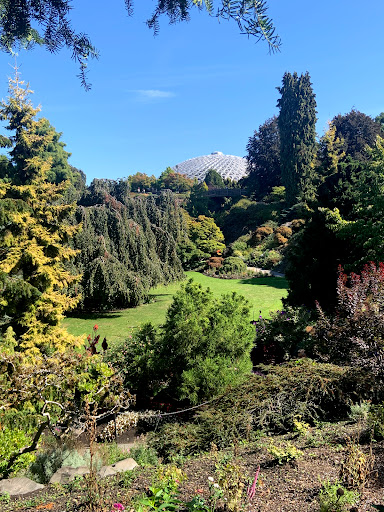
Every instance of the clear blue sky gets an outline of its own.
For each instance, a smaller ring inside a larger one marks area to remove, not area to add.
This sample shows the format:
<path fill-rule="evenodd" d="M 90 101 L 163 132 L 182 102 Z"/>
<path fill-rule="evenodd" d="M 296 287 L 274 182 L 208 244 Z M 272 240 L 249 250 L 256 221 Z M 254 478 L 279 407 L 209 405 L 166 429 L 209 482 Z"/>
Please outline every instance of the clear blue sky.
<path fill-rule="evenodd" d="M 384 82 L 382 31 L 384 16 L 384 0 L 372 0 L 364 4 L 355 0 L 269 0 L 271 14 L 283 43 L 280 53 L 270 55 L 266 44 L 241 35 L 234 22 L 218 21 L 203 12 L 193 11 L 190 22 L 172 25 L 164 18 L 157 38 L 144 24 L 154 3 L 149 0 L 136 0 L 134 17 L 127 17 L 123 0 L 73 0 L 72 19 L 77 30 L 86 32 L 100 52 L 100 59 L 90 61 L 88 77 L 93 86 L 89 93 L 83 90 L 77 77 L 78 69 L 66 50 L 54 55 L 40 48 L 19 52 L 18 62 L 23 77 L 35 92 L 31 101 L 42 106 L 41 116 L 48 118 L 58 131 L 63 133 L 62 139 L 71 153 L 70 163 L 86 172 L 88 182 L 95 178 L 122 178 L 139 171 L 158 176 L 167 166 L 173 166 L 187 159 L 216 151 L 244 157 L 248 139 L 265 120 L 277 113 L 278 87 L 285 71 L 310 74 L 317 102 L 319 136 L 323 133 L 327 121 L 339 113 L 348 113 L 353 107 L 373 117 L 384 110 L 383 92 Z M 0 98 L 7 97 L 7 77 L 12 75 L 12 57 L 0 53 Z"/>

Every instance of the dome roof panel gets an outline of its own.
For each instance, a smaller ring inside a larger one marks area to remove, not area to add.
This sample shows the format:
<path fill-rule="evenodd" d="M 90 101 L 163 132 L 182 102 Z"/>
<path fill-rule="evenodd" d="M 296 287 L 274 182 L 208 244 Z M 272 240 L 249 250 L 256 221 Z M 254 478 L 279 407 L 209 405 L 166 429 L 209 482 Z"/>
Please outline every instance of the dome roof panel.
<path fill-rule="evenodd" d="M 176 172 L 184 174 L 193 179 L 196 178 L 200 181 L 203 181 L 209 169 L 214 169 L 219 173 L 223 179 L 229 178 L 234 181 L 238 181 L 243 177 L 247 175 L 247 160 L 241 157 L 230 155 L 225 155 L 217 150 L 216 152 L 206 155 L 193 158 L 180 163 L 173 167 Z"/>

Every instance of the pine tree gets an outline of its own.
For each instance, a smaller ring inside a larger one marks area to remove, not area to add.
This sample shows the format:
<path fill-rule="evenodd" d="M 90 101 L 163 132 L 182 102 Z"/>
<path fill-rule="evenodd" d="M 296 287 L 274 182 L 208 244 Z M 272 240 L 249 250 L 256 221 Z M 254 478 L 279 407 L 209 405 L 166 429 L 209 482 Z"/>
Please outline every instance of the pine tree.
<path fill-rule="evenodd" d="M 314 164 L 316 153 L 315 127 L 316 119 L 316 103 L 308 72 L 298 77 L 297 72 L 293 74 L 285 73 L 282 82 L 282 87 L 277 88 L 282 96 L 278 101 L 279 113 L 278 122 L 280 138 L 281 173 L 282 183 L 286 189 L 286 199 L 288 204 L 292 205 L 300 201 L 312 201 L 315 197 L 315 187 Z"/>
<path fill-rule="evenodd" d="M 0 181 L 0 280 L 1 284 L 0 313 L 5 327 L 12 327 L 18 348 L 32 355 L 38 355 L 40 351 L 63 349 L 68 343 L 73 344 L 75 340 L 58 326 L 65 311 L 76 305 L 78 297 L 69 295 L 68 288 L 79 279 L 67 270 L 67 262 L 73 258 L 76 252 L 67 244 L 79 228 L 67 222 L 76 205 L 64 203 L 63 199 L 68 183 L 53 184 L 46 180 L 53 160 L 46 155 L 48 146 L 53 142 L 54 130 L 38 130 L 46 120 L 35 120 L 40 108 L 34 108 L 29 98 L 31 91 L 20 78 L 17 69 L 15 77 L 9 81 L 9 101 L 0 103 L 0 118 L 8 123 L 6 128 L 15 132 L 9 139 L 12 146 L 10 154 L 12 164 L 18 171 L 13 178 Z"/>

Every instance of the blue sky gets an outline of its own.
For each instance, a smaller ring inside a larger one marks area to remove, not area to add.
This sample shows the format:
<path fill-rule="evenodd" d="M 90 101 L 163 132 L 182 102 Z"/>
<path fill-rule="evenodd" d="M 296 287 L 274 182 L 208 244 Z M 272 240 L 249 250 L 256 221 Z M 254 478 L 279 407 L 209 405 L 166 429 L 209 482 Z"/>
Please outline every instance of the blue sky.
<path fill-rule="evenodd" d="M 173 166 L 187 159 L 217 151 L 244 157 L 248 139 L 265 120 L 277 113 L 278 87 L 285 71 L 310 74 L 317 102 L 319 136 L 324 132 L 327 121 L 354 108 L 373 116 L 383 111 L 384 71 L 382 45 L 382 25 L 384 18 L 384 2 L 380 0 L 367 1 L 366 10 L 358 0 L 269 0 L 269 13 L 283 42 L 280 53 L 270 55 L 266 44 L 241 35 L 234 22 L 218 21 L 203 12 L 193 11 L 190 22 L 170 25 L 164 17 L 157 37 L 143 23 L 151 12 L 153 2 L 136 0 L 134 17 L 127 17 L 122 0 L 108 2 L 108 10 L 104 0 L 73 0 L 72 19 L 77 30 L 86 32 L 100 52 L 100 58 L 90 62 L 88 77 L 93 86 L 89 93 L 83 90 L 77 77 L 78 69 L 66 50 L 54 55 L 40 48 L 19 52 L 18 63 L 23 77 L 35 92 L 31 101 L 42 106 L 41 116 L 47 117 L 61 135 L 71 154 L 70 163 L 86 172 L 88 183 L 94 178 L 122 178 L 139 171 L 158 176 L 167 166 Z M 6 99 L 8 86 L 7 77 L 12 75 L 13 59 L 5 54 L 0 54 L 0 97 Z"/>

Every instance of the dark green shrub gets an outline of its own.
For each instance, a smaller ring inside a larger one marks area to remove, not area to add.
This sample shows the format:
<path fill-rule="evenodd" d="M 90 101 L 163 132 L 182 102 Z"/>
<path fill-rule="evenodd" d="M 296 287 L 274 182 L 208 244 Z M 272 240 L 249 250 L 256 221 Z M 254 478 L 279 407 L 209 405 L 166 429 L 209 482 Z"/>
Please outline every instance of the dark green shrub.
<path fill-rule="evenodd" d="M 167 317 L 160 336 L 157 355 L 163 379 L 169 383 L 169 392 L 180 398 L 186 398 L 194 403 L 208 399 L 224 391 L 229 384 L 240 383 L 250 374 L 252 366 L 250 356 L 254 336 L 253 329 L 248 320 L 249 308 L 248 303 L 244 297 L 234 293 L 215 298 L 209 289 L 205 289 L 191 280 L 175 294 L 172 303 L 167 312 Z"/>
<path fill-rule="evenodd" d="M 152 447 L 143 444 L 139 444 L 134 446 L 130 449 L 130 456 L 141 466 L 156 466 L 159 462 L 157 454 L 157 450 Z"/>
<path fill-rule="evenodd" d="M 242 259 L 237 257 L 229 257 L 224 259 L 222 267 L 220 269 L 220 273 L 224 274 L 235 275 L 240 274 L 246 271 L 247 270 L 247 266 L 246 265 Z"/>
<path fill-rule="evenodd" d="M 149 434 L 148 439 L 149 445 L 157 451 L 158 455 L 167 461 L 173 456 L 187 456 L 199 453 L 202 450 L 201 445 L 201 437 L 202 433 L 199 425 L 192 423 L 168 423 L 160 427 L 157 432 Z"/>
<path fill-rule="evenodd" d="M 104 360 L 110 363 L 113 367 L 123 378 L 124 387 L 133 393 L 137 393 L 140 397 L 144 396 L 148 396 L 156 392 L 162 386 L 159 382 L 162 378 L 158 376 L 157 369 L 157 352 L 160 341 L 157 329 L 150 322 L 142 325 L 139 329 L 123 341 L 116 341 L 112 343 L 104 355 Z"/>
<path fill-rule="evenodd" d="M 375 440 L 380 440 L 384 439 L 384 405 L 381 404 L 371 406 L 368 416 L 368 426 L 370 429 Z"/>
<path fill-rule="evenodd" d="M 316 418 L 324 420 L 346 417 L 349 411 L 350 397 L 354 394 L 353 381 L 347 379 L 347 369 L 331 364 L 318 363 L 306 358 L 278 365 L 260 366 L 260 374 L 254 374 L 242 385 L 227 390 L 226 394 L 219 397 L 207 409 L 221 412 L 228 415 L 228 422 L 239 411 L 251 413 L 253 418 L 253 428 L 284 432 L 293 430 L 295 417 L 301 416 L 302 421 L 311 423 Z"/>
<path fill-rule="evenodd" d="M 311 346 L 313 342 L 311 335 L 314 316 L 312 312 L 303 307 L 297 308 L 287 307 L 286 309 L 272 313 L 270 319 L 264 319 L 261 317 L 254 323 L 256 331 L 255 344 L 255 348 L 252 354 L 252 358 L 255 364 L 267 362 L 274 362 L 279 363 L 292 357 L 297 355 L 299 350 L 305 349 L 309 356 L 311 353 Z"/>
<path fill-rule="evenodd" d="M 243 384 L 227 388 L 226 392 L 207 405 L 193 416 L 189 423 L 169 423 L 164 425 L 157 431 L 150 434 L 150 445 L 154 447 L 162 457 L 169 458 L 175 455 L 186 456 L 210 449 L 213 442 L 221 449 L 230 446 L 234 440 L 253 440 L 263 431 L 278 432 L 284 433 L 293 430 L 299 416 L 302 422 L 312 423 L 316 420 L 326 420 L 347 417 L 351 398 L 356 399 L 354 388 L 355 383 L 352 376 L 348 376 L 347 369 L 330 364 L 318 363 L 309 359 L 303 359 L 279 365 L 261 366 L 262 373 L 252 375 Z"/>

